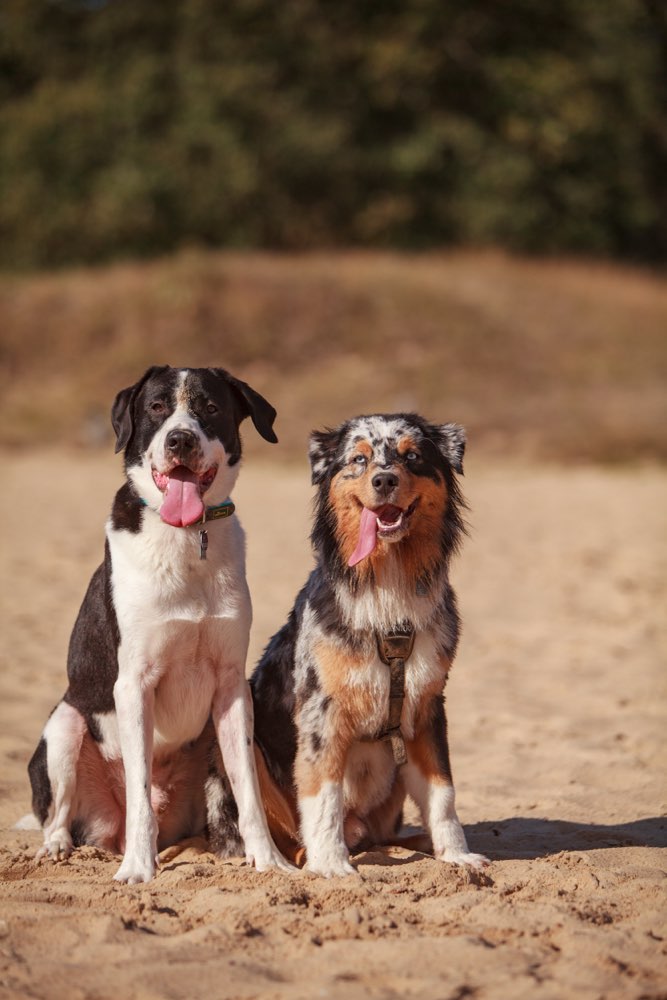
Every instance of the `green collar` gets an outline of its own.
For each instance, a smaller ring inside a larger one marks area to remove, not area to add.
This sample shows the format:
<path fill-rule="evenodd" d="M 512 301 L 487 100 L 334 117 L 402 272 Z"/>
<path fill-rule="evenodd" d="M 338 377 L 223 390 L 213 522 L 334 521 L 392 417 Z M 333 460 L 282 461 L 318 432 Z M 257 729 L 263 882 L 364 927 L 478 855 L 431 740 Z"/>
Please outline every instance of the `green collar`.
<path fill-rule="evenodd" d="M 208 521 L 213 520 L 230 517 L 235 511 L 235 505 L 231 500 L 227 500 L 219 504 L 205 507 L 204 515 L 201 520 L 189 526 L 192 527 L 202 524 Z M 149 506 L 147 501 L 141 497 L 138 499 L 143 506 Z"/>
<path fill-rule="evenodd" d="M 206 506 L 203 521 L 214 520 L 231 516 L 235 511 L 235 504 L 230 500 L 226 500 L 220 504 L 207 507 Z"/>

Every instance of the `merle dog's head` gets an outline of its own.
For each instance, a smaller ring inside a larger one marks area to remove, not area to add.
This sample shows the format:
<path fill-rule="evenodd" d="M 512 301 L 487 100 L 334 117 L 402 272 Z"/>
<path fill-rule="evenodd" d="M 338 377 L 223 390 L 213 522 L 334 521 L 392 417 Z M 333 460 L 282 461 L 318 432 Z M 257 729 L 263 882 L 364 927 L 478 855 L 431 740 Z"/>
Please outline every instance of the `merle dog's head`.
<path fill-rule="evenodd" d="M 319 486 L 313 541 L 323 558 L 337 563 L 343 573 L 355 572 L 363 574 L 391 551 L 412 565 L 416 576 L 434 572 L 456 547 L 463 528 L 461 513 L 463 502 L 454 473 L 462 474 L 466 432 L 458 424 L 435 425 L 415 414 L 357 416 L 336 429 L 311 434 L 309 451 L 313 483 Z"/>
<path fill-rule="evenodd" d="M 262 437 L 273 444 L 278 440 L 272 428 L 277 412 L 259 393 L 221 368 L 179 369 L 163 366 L 150 368 L 137 383 L 119 392 L 112 407 L 112 423 L 117 437 L 116 452 L 123 450 L 127 475 L 141 497 L 152 507 L 159 510 L 164 520 L 177 526 L 197 521 L 202 510 L 204 493 L 209 504 L 219 503 L 229 495 L 236 479 L 241 455 L 240 424 L 248 416 Z"/>

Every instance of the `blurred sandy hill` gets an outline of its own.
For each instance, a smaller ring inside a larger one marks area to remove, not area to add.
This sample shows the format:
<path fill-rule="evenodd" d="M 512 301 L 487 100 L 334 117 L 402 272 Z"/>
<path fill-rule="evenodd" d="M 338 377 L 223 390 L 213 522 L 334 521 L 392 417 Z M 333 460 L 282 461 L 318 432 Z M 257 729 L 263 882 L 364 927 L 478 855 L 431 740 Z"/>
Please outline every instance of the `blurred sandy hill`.
<path fill-rule="evenodd" d="M 653 273 L 610 264 L 521 259 L 494 252 L 404 255 L 369 253 L 277 255 L 186 252 L 160 261 L 24 277 L 0 277 L 0 444 L 17 445 L 69 442 L 94 445 L 110 443 L 109 408 L 114 395 L 152 363 L 225 366 L 251 383 L 277 406 L 281 459 L 304 455 L 308 431 L 362 412 L 416 409 L 435 419 L 455 419 L 466 425 L 474 452 L 511 457 L 612 462 L 667 458 L 667 282 Z"/>

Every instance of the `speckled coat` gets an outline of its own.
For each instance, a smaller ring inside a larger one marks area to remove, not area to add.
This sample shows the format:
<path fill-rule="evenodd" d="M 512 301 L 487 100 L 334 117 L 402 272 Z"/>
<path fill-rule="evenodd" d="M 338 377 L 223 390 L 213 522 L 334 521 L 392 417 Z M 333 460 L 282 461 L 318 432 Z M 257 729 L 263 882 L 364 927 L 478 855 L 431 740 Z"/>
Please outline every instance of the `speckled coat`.
<path fill-rule="evenodd" d="M 312 539 L 317 562 L 285 625 L 270 642 L 252 677 L 258 768 L 263 799 L 272 834 L 284 852 L 299 857 L 298 845 L 305 847 L 308 868 L 326 876 L 352 873 L 349 852 L 393 837 L 400 824 L 405 793 L 409 792 L 419 805 L 437 858 L 480 867 L 486 860 L 469 852 L 456 812 L 449 757 L 443 691 L 458 642 L 459 622 L 455 596 L 449 581 L 449 562 L 462 537 L 462 500 L 455 474 L 461 474 L 465 439 L 463 429 L 454 424 L 435 425 L 414 414 L 360 416 L 333 430 L 312 434 L 309 451 L 313 481 L 318 487 Z M 396 626 L 414 629 L 414 648 L 405 665 L 405 691 L 400 724 L 408 762 L 398 768 L 388 742 L 377 739 L 386 727 L 389 701 L 389 670 L 378 653 L 378 641 Z M 370 530 L 372 551 L 359 558 L 359 538 Z"/>

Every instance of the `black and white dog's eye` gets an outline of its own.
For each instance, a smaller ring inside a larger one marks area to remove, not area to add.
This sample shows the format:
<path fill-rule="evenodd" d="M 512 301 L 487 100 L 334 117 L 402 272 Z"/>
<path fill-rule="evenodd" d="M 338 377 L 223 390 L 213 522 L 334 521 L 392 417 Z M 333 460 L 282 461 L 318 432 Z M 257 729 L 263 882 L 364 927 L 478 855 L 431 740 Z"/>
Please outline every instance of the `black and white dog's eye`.
<path fill-rule="evenodd" d="M 218 407 L 213 401 L 209 401 L 206 406 L 207 412 L 212 415 L 218 412 Z"/>
<path fill-rule="evenodd" d="M 155 400 L 151 402 L 149 408 L 152 414 L 156 415 L 160 415 L 164 413 L 166 408 L 164 402 L 159 400 Z"/>

